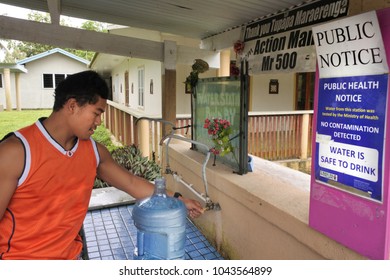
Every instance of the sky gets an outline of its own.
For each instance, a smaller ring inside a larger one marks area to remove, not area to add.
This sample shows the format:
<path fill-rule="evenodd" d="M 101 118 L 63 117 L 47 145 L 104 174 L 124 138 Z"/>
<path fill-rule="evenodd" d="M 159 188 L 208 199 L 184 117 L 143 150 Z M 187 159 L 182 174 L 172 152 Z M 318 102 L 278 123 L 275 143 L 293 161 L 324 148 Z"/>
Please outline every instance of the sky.
<path fill-rule="evenodd" d="M 0 14 L 14 17 L 23 19 L 27 19 L 27 15 L 30 11 L 30 10 L 17 7 L 4 4 L 0 4 Z"/>
<path fill-rule="evenodd" d="M 4 15 L 16 18 L 25 19 L 27 19 L 29 14 L 32 10 L 4 4 L 0 3 L 0 15 Z M 67 24 L 73 27 L 80 27 L 81 25 L 85 20 L 74 18 L 61 16 L 61 19 L 64 18 Z M 0 47 L 0 61 L 4 60 L 5 55 L 5 51 Z"/>
<path fill-rule="evenodd" d="M 27 16 L 32 10 L 4 4 L 0 4 L 0 15 L 6 15 L 12 17 L 23 19 L 27 19 Z M 71 26 L 75 27 L 79 27 L 85 20 L 74 18 L 69 17 L 61 16 L 61 19 L 65 17 L 66 22 L 70 24 Z"/>

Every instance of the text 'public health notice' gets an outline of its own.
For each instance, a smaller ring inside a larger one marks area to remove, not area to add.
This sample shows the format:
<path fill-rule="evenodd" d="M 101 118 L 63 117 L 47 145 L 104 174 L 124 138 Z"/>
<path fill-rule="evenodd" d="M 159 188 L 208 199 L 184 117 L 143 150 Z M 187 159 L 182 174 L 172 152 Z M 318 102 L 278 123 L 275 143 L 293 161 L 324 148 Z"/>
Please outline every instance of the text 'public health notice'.
<path fill-rule="evenodd" d="M 380 201 L 382 197 L 382 172 L 386 109 L 388 75 L 372 75 L 370 76 L 362 76 L 320 79 L 319 88 L 317 129 L 316 140 L 317 145 L 316 156 L 316 170 L 315 175 L 318 180 L 337 187 L 351 188 L 358 191 L 357 193 Z"/>

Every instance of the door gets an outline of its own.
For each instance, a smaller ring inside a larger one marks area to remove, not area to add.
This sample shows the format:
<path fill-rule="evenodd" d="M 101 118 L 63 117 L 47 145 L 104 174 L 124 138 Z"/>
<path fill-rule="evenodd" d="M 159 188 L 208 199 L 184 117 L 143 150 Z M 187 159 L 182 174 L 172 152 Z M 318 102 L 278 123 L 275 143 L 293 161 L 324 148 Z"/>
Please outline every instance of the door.
<path fill-rule="evenodd" d="M 315 79 L 315 72 L 306 72 L 304 73 L 296 73 L 296 82 L 295 101 L 296 99 L 295 106 L 295 110 L 313 110 L 314 89 Z"/>

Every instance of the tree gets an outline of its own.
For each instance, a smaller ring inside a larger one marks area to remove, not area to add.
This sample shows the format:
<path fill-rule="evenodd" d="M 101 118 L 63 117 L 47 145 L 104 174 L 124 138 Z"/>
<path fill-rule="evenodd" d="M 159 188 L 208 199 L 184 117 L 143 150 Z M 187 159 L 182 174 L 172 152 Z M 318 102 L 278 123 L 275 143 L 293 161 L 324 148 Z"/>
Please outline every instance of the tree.
<path fill-rule="evenodd" d="M 7 47 L 10 52 L 6 54 L 3 62 L 14 63 L 19 60 L 53 49 L 56 46 L 37 43 L 21 41 L 13 40 L 3 40 L 7 43 Z M 86 21 L 82 23 L 81 28 L 82 29 L 100 32 L 107 32 L 104 24 L 99 22 L 91 21 Z M 28 19 L 34 21 L 41 22 L 49 24 L 51 21 L 49 13 L 44 13 L 33 11 L 28 14 Z M 91 61 L 95 53 L 95 52 L 87 50 L 80 50 L 68 48 L 63 49 L 67 51 L 85 59 Z M 71 26 L 69 22 L 62 18 L 60 24 L 64 26 Z"/>
<path fill-rule="evenodd" d="M 86 21 L 82 23 L 81 28 L 82 29 L 99 32 L 107 32 L 107 29 L 106 29 L 104 24 L 99 22 L 93 21 Z M 66 49 L 68 51 L 74 54 L 87 60 L 91 61 L 93 57 L 95 54 L 95 52 L 86 50 Z"/>
<path fill-rule="evenodd" d="M 7 48 L 8 50 L 5 55 L 3 62 L 6 63 L 15 63 L 17 59 L 18 60 L 24 59 L 26 56 L 26 54 L 20 51 L 18 47 L 17 48 L 18 41 L 12 40 L 5 40 L 7 44 Z"/>

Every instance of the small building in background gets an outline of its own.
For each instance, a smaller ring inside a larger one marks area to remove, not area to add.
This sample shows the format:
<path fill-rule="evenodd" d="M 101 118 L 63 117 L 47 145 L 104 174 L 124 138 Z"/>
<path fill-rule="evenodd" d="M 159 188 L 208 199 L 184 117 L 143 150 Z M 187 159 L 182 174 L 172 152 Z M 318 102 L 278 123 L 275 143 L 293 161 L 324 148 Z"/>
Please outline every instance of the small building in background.
<path fill-rule="evenodd" d="M 83 71 L 88 70 L 89 61 L 75 55 L 59 48 L 56 48 L 30 57 L 16 62 L 14 66 L 18 68 L 21 67 L 27 71 L 17 73 L 13 71 L 9 71 L 10 79 L 10 101 L 7 102 L 7 98 L 5 84 L 5 73 L 7 73 L 8 64 L 0 64 L 0 104 L 4 104 L 3 106 L 8 109 L 6 104 L 11 103 L 12 109 L 20 108 L 21 109 L 52 109 L 54 102 L 54 90 L 57 84 L 64 79 L 67 75 Z M 21 96 L 19 102 L 17 96 Z M 16 93 L 18 88 L 19 94 Z"/>

